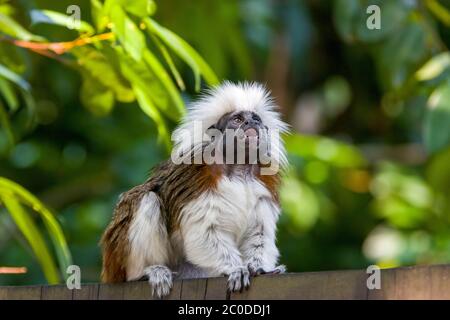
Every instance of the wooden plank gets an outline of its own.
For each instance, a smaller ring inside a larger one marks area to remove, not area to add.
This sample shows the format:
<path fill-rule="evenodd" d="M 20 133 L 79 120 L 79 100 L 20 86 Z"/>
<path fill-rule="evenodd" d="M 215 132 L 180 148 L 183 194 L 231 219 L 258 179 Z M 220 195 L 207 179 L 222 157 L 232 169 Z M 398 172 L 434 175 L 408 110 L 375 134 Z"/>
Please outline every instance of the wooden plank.
<path fill-rule="evenodd" d="M 206 284 L 207 280 L 208 279 L 205 278 L 201 279 L 183 279 L 182 281 L 181 292 L 181 299 L 184 300 L 204 300 L 206 291 Z"/>
<path fill-rule="evenodd" d="M 369 290 L 368 294 L 368 298 L 372 300 L 400 300 L 443 299 L 450 299 L 450 266 L 441 265 L 443 266 L 421 266 L 381 270 L 381 290 Z"/>
<path fill-rule="evenodd" d="M 253 278 L 249 290 L 239 293 L 231 293 L 230 299 L 235 300 L 271 299 L 276 300 L 280 299 L 284 300 L 301 299 L 360 299 L 367 299 L 366 280 L 366 274 L 362 271 L 333 271 L 324 273 L 316 272 L 297 274 L 268 275 L 260 276 Z"/>
<path fill-rule="evenodd" d="M 139 281 L 135 282 L 131 282 L 124 284 L 124 300 L 156 300 L 159 298 L 153 297 L 152 292 L 152 288 L 148 281 Z M 169 295 L 163 298 L 166 300 L 179 300 L 180 298 L 182 282 L 181 280 L 174 280 L 173 286 Z"/>
<path fill-rule="evenodd" d="M 167 297 L 163 298 L 166 300 L 180 300 L 181 298 L 182 280 L 175 280 L 173 284 L 173 287 L 170 293 Z"/>
<path fill-rule="evenodd" d="M 7 299 L 8 287 L 4 286 L 0 286 L 0 300 L 5 300 Z"/>
<path fill-rule="evenodd" d="M 81 289 L 74 289 L 73 292 L 73 300 L 96 300 L 98 299 L 99 289 L 100 284 L 83 284 L 85 285 L 81 285 Z"/>
<path fill-rule="evenodd" d="M 226 277 L 218 277 L 216 278 L 208 278 L 207 280 L 206 287 L 205 300 L 225 300 L 227 297 L 227 281 Z"/>
<path fill-rule="evenodd" d="M 260 276 L 253 278 L 250 289 L 242 293 L 234 293 L 227 295 L 226 288 L 227 282 L 225 277 L 197 279 L 175 280 L 170 295 L 164 299 L 225 299 L 229 298 L 234 300 L 255 299 L 450 299 L 450 265 L 437 265 L 435 266 L 423 266 L 381 270 L 381 290 L 369 290 L 366 285 L 366 281 L 369 275 L 364 270 L 356 271 L 342 271 L 316 272 L 296 274 L 270 275 Z M 16 300 L 29 299 L 83 299 L 87 300 L 106 299 L 153 299 L 150 286 L 147 281 L 112 284 L 84 284 L 80 290 L 68 290 L 65 285 L 47 286 L 8 286 L 0 287 L 0 299 L 12 299 Z"/>
<path fill-rule="evenodd" d="M 148 281 L 135 281 L 137 282 L 132 282 L 124 284 L 124 299 L 127 300 L 153 300 L 151 287 Z"/>
<path fill-rule="evenodd" d="M 9 286 L 2 292 L 3 298 L 1 299 L 10 300 L 39 300 L 41 299 L 41 295 L 42 287 L 40 286 Z"/>
<path fill-rule="evenodd" d="M 98 299 L 99 300 L 123 300 L 124 298 L 124 289 L 127 284 L 127 283 L 106 283 L 99 286 Z"/>
<path fill-rule="evenodd" d="M 137 282 L 132 282 L 113 284 L 96 284 L 82 285 L 81 290 L 74 290 L 73 297 L 74 300 L 123 300 L 151 300 L 155 299 L 152 295 L 150 284 L 146 281 L 135 281 Z M 181 281 L 174 281 L 174 285 L 169 296 L 165 297 L 165 299 L 172 300 L 180 300 L 181 285 Z"/>
<path fill-rule="evenodd" d="M 450 300 L 450 265 L 437 265 L 430 268 L 431 273 L 430 277 L 431 281 L 431 299 L 436 300 Z"/>
<path fill-rule="evenodd" d="M 47 286 L 42 286 L 41 299 L 44 300 L 72 300 L 73 290 L 69 290 L 66 285 L 55 285 L 51 286 L 45 285 Z"/>
<path fill-rule="evenodd" d="M 427 269 L 425 273 L 419 268 L 401 268 L 397 269 L 382 269 L 380 274 L 381 276 L 381 288 L 379 289 L 368 290 L 368 300 L 386 300 L 409 299 L 425 299 L 429 297 L 429 292 L 426 287 L 429 282 L 428 271 Z M 425 277 L 425 279 L 419 279 L 418 276 Z"/>

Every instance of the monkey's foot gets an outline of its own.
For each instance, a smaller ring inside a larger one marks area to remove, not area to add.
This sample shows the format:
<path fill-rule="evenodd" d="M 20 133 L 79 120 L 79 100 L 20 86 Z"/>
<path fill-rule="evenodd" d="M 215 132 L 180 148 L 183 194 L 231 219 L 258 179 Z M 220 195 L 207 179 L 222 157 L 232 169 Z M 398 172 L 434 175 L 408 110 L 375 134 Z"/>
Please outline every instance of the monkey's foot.
<path fill-rule="evenodd" d="M 240 291 L 241 293 L 243 289 L 248 289 L 248 288 L 250 284 L 250 275 L 247 267 L 238 267 L 228 275 L 228 291 L 233 292 Z"/>
<path fill-rule="evenodd" d="M 152 287 L 152 295 L 155 297 L 161 298 L 168 295 L 173 285 L 172 278 L 172 274 L 171 270 L 167 267 L 162 265 L 156 265 L 147 267 L 144 271 L 148 278 L 148 280 Z"/>
<path fill-rule="evenodd" d="M 284 273 L 286 272 L 286 268 L 284 265 L 280 265 L 275 268 L 271 270 L 265 270 L 264 268 L 260 267 L 255 267 L 251 264 L 247 265 L 251 275 L 252 276 L 256 276 L 264 274 L 279 274 Z"/>

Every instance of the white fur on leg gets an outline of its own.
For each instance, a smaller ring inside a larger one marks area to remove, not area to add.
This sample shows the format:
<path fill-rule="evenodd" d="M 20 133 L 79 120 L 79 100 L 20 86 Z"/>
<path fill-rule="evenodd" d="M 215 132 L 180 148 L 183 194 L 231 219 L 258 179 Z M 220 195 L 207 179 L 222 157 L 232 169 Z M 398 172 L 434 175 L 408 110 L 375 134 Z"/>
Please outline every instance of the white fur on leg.
<path fill-rule="evenodd" d="M 184 241 L 185 256 L 189 262 L 207 271 L 209 276 L 213 276 L 230 275 L 245 267 L 242 262 L 241 255 L 236 244 L 236 235 L 231 231 L 236 231 L 236 228 L 229 223 L 222 220 L 223 217 L 233 218 L 229 215 L 232 211 L 224 207 L 223 199 L 215 193 L 210 192 L 204 194 L 186 206 L 183 213 L 180 225 L 181 229 L 182 237 Z"/>
<path fill-rule="evenodd" d="M 145 268 L 154 265 L 168 265 L 171 249 L 168 238 L 167 231 L 162 221 L 159 197 L 155 193 L 151 192 L 142 198 L 140 205 L 134 217 L 128 232 L 128 237 L 130 245 L 130 251 L 127 268 L 127 280 L 133 280 L 138 279 L 145 275 Z"/>
<path fill-rule="evenodd" d="M 156 297 L 161 298 L 168 295 L 173 285 L 172 278 L 172 274 L 171 270 L 167 267 L 162 265 L 156 265 L 145 268 L 144 272 L 148 279 L 148 280 L 152 287 L 152 295 Z"/>
<path fill-rule="evenodd" d="M 179 266 L 176 273 L 176 278 L 179 279 L 187 279 L 206 278 L 208 277 L 208 273 L 203 269 L 188 262 L 184 262 L 179 265 Z"/>
<path fill-rule="evenodd" d="M 243 238 L 240 249 L 243 255 L 244 262 L 248 267 L 252 274 L 272 272 L 278 272 L 275 268 L 279 255 L 275 242 L 276 223 L 279 215 L 279 207 L 270 199 L 265 197 L 260 199 L 254 210 L 256 218 L 249 227 L 244 238 Z"/>
<path fill-rule="evenodd" d="M 210 276 L 219 276 L 224 274 L 228 275 L 238 267 L 244 266 L 237 245 L 237 240 L 245 228 L 246 223 L 245 208 L 243 204 L 237 205 L 237 200 L 236 195 L 240 195 L 242 199 L 242 187 L 236 190 L 240 186 L 238 182 L 229 187 L 230 180 L 228 178 L 224 178 L 219 184 L 217 192 L 206 192 L 186 206 L 182 211 L 180 225 L 181 232 L 184 243 L 185 255 L 188 261 L 206 270 Z M 234 185 L 236 194 L 229 194 Z"/>

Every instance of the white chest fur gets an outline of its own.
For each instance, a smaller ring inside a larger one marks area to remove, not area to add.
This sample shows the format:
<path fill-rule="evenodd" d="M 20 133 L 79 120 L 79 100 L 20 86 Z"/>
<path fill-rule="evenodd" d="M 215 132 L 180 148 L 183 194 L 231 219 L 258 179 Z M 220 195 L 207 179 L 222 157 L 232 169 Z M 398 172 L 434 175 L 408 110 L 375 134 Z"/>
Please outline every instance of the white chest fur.
<path fill-rule="evenodd" d="M 215 218 L 219 226 L 228 230 L 235 235 L 237 242 L 241 238 L 249 226 L 255 222 L 258 218 L 257 204 L 264 198 L 270 198 L 271 195 L 267 188 L 257 180 L 253 179 L 246 179 L 239 177 L 223 177 L 219 182 L 217 186 L 217 191 L 210 195 L 210 200 L 217 209 Z"/>
<path fill-rule="evenodd" d="M 247 179 L 239 177 L 228 178 L 224 176 L 219 182 L 215 191 L 205 194 L 188 205 L 184 214 L 186 217 L 190 217 L 187 221 L 201 220 L 209 224 L 214 225 L 232 234 L 237 242 L 241 239 L 247 229 L 259 219 L 264 217 L 258 217 L 259 212 L 256 208 L 259 202 L 263 199 L 270 199 L 271 195 L 265 186 L 255 179 Z"/>

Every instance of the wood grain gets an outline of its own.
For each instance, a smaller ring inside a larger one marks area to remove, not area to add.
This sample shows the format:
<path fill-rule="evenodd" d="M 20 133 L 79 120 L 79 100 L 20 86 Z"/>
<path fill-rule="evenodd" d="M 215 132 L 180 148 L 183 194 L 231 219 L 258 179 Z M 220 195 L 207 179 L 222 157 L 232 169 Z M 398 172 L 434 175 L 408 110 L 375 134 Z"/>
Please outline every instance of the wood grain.
<path fill-rule="evenodd" d="M 73 300 L 96 300 L 98 299 L 99 289 L 100 284 L 85 284 L 81 286 L 81 289 L 75 289 L 73 290 L 73 294 L 72 296 Z"/>
<path fill-rule="evenodd" d="M 223 300 L 296 299 L 332 299 L 369 300 L 386 299 L 394 300 L 401 299 L 450 299 L 450 265 L 432 265 L 386 269 L 381 270 L 381 288 L 369 290 L 366 283 L 369 276 L 365 270 L 333 271 L 323 272 L 292 273 L 279 275 L 265 275 L 252 278 L 250 289 L 241 293 L 227 293 L 227 277 L 176 280 L 169 296 L 163 299 L 172 300 L 186 299 L 195 300 Z M 24 299 L 43 300 L 152 300 L 151 287 L 147 281 L 132 282 L 113 284 L 83 284 L 81 289 L 68 290 L 65 285 L 47 286 L 0 286 L 0 300 L 20 300 Z"/>
<path fill-rule="evenodd" d="M 41 300 L 72 300 L 73 292 L 73 290 L 69 290 L 66 285 L 54 285 L 52 286 L 42 286 L 41 296 Z"/>
<path fill-rule="evenodd" d="M 420 266 L 381 270 L 381 288 L 378 290 L 368 290 L 368 299 L 375 300 L 408 300 L 431 299 L 450 299 L 450 265 L 437 265 L 435 266 Z"/>
<path fill-rule="evenodd" d="M 253 278 L 250 289 L 241 293 L 232 293 L 229 299 L 237 300 L 276 299 L 274 300 L 311 299 L 366 299 L 367 295 L 366 288 L 366 274 L 362 271 L 333 271 L 331 272 L 315 272 L 299 274 L 268 275 L 260 276 Z"/>

